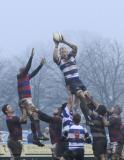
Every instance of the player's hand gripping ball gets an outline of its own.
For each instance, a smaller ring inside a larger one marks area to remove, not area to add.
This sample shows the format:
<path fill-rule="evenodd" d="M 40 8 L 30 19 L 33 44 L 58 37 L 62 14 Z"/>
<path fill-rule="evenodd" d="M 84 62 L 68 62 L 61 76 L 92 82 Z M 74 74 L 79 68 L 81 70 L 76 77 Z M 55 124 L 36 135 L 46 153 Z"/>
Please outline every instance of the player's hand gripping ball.
<path fill-rule="evenodd" d="M 57 33 L 53 33 L 53 40 L 57 42 L 61 42 L 63 40 L 63 36 L 59 33 L 55 32 Z"/>

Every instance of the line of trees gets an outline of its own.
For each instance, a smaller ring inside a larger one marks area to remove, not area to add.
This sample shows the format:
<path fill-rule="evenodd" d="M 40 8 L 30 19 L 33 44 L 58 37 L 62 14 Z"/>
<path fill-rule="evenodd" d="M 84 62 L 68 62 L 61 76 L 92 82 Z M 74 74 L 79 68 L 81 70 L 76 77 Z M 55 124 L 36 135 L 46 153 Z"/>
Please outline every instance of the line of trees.
<path fill-rule="evenodd" d="M 117 104 L 123 105 L 124 93 L 124 53 L 123 49 L 120 44 L 116 41 L 112 41 L 107 39 L 101 38 L 96 38 L 91 41 L 84 44 L 80 42 L 80 50 L 77 57 L 77 64 L 79 69 L 80 77 L 83 82 L 92 93 L 93 97 L 99 101 L 99 102 L 104 104 L 109 107 L 110 106 Z M 53 63 L 52 56 L 53 48 L 51 48 L 51 56 L 47 56 L 47 64 L 43 67 L 38 75 L 31 80 L 32 88 L 33 100 L 36 106 L 40 108 L 46 112 L 51 113 L 53 107 L 59 106 L 66 101 L 67 94 L 66 92 L 64 80 L 62 75 L 56 64 Z M 18 104 L 17 85 L 16 76 L 20 65 L 26 64 L 27 61 L 31 53 L 27 53 L 20 57 L 15 56 L 11 59 L 1 61 L 0 64 L 0 96 L 0 106 L 2 107 L 3 104 L 8 103 L 14 105 L 16 112 L 19 112 Z M 32 66 L 32 70 L 36 66 L 37 66 L 40 60 L 34 58 Z M 36 57 L 41 55 L 37 54 Z M 47 48 L 46 51 L 47 53 Z"/>

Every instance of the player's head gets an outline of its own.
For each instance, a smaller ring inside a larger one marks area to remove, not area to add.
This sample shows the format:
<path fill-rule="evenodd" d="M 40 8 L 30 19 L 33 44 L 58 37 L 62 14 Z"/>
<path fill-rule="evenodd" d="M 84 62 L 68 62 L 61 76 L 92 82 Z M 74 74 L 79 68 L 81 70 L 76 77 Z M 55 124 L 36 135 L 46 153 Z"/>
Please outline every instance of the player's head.
<path fill-rule="evenodd" d="M 122 107 L 121 107 L 118 105 L 117 104 L 114 108 L 114 113 L 117 113 L 115 114 L 120 115 L 122 112 Z"/>
<path fill-rule="evenodd" d="M 114 106 L 111 106 L 107 108 L 107 113 L 108 115 L 112 115 L 114 112 L 114 108 L 115 110 Z"/>
<path fill-rule="evenodd" d="M 5 104 L 4 106 L 3 104 L 2 111 L 5 115 L 9 115 L 7 114 L 12 113 L 14 112 L 12 106 L 8 104 Z"/>
<path fill-rule="evenodd" d="M 96 111 L 98 114 L 104 116 L 107 112 L 107 110 L 105 106 L 103 105 L 99 105 L 98 109 Z"/>
<path fill-rule="evenodd" d="M 66 47 L 61 47 L 59 50 L 61 58 L 65 58 L 66 60 L 68 52 L 68 51 Z"/>
<path fill-rule="evenodd" d="M 73 115 L 73 120 L 74 124 L 79 125 L 80 121 L 81 121 L 81 117 L 80 114 L 76 113 Z"/>
<path fill-rule="evenodd" d="M 59 108 L 55 108 L 53 111 L 53 115 L 56 116 L 60 116 L 60 113 Z"/>
<path fill-rule="evenodd" d="M 24 72 L 25 68 L 26 67 L 22 67 L 19 69 L 19 73 L 20 73 Z"/>

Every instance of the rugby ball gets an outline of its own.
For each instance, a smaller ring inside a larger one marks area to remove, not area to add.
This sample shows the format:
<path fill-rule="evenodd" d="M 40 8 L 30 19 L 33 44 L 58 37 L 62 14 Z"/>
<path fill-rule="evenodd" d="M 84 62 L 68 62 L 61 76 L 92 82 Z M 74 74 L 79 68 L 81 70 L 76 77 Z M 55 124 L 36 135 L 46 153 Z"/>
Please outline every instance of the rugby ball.
<path fill-rule="evenodd" d="M 57 33 L 53 33 L 53 40 L 58 42 L 62 40 L 62 35 L 56 32 Z"/>

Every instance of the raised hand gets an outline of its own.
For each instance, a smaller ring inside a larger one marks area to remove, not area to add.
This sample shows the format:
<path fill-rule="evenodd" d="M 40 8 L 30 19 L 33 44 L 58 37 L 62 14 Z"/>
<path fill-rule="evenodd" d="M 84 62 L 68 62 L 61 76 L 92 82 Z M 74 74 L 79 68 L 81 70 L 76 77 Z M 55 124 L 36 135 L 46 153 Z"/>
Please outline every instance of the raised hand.
<path fill-rule="evenodd" d="M 61 36 L 59 42 L 61 42 L 61 43 L 65 42 L 64 36 L 61 34 Z"/>
<path fill-rule="evenodd" d="M 42 58 L 40 64 L 44 65 L 46 63 L 46 59 L 44 58 Z"/>
<path fill-rule="evenodd" d="M 32 48 L 31 55 L 33 58 L 34 54 L 34 48 Z"/>

